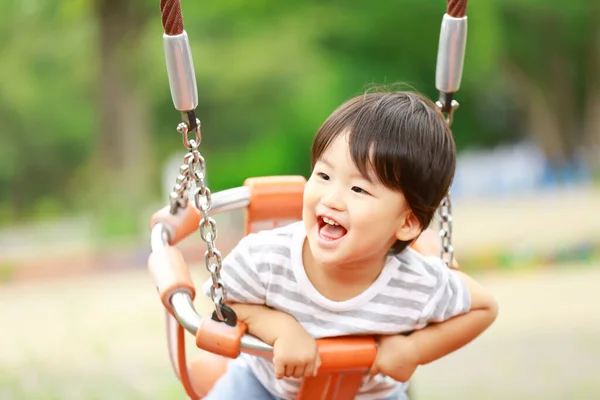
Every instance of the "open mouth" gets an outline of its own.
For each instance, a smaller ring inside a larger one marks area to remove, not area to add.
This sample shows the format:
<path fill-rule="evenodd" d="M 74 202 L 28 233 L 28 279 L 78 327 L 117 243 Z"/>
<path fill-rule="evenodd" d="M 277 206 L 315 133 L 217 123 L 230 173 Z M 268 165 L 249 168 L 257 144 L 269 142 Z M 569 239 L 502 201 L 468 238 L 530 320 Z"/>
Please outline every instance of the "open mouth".
<path fill-rule="evenodd" d="M 319 237 L 325 240 L 330 241 L 334 241 L 340 239 L 347 233 L 347 229 L 340 224 L 336 221 L 326 216 L 318 216 L 318 231 Z"/>

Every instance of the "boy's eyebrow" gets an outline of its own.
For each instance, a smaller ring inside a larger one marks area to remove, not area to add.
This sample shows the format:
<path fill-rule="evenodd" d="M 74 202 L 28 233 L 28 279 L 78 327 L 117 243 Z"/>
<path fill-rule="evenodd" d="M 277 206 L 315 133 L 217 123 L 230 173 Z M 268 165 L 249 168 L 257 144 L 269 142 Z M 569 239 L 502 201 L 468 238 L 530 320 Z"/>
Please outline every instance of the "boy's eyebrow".
<path fill-rule="evenodd" d="M 331 163 L 324 158 L 320 158 L 318 161 L 324 164 L 328 167 L 333 168 L 333 167 L 332 163 Z"/>
<path fill-rule="evenodd" d="M 351 175 L 354 177 L 356 177 L 360 179 L 363 179 L 372 184 L 374 183 L 374 179 L 373 178 L 370 174 L 365 176 L 359 172 L 356 172 Z"/>
<path fill-rule="evenodd" d="M 370 183 L 374 183 L 376 179 L 370 174 L 366 176 L 362 174 L 357 170 L 351 174 L 351 176 L 356 178 L 363 179 Z M 317 161 L 321 163 L 322 163 L 328 167 L 334 169 L 333 164 L 324 158 L 322 158 Z"/>
<path fill-rule="evenodd" d="M 331 168 L 333 168 L 333 164 L 332 164 L 324 158 L 322 156 L 321 159 L 319 161 Z"/>

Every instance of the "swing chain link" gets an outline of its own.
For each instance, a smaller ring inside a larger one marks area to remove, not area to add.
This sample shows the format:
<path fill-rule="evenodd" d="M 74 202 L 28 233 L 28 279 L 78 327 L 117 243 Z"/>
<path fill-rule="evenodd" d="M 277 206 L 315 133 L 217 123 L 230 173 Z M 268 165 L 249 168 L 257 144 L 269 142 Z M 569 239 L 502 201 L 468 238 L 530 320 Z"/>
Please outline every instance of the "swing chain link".
<path fill-rule="evenodd" d="M 190 138 L 187 122 L 181 122 L 176 129 L 183 135 L 183 142 L 188 152 L 184 157 L 184 162 L 180 167 L 175 186 L 170 196 L 171 206 L 170 213 L 175 214 L 179 208 L 184 208 L 188 206 L 190 189 L 192 191 L 192 183 L 196 184 L 193 194 L 195 206 L 202 215 L 199 225 L 200 236 L 207 246 L 204 257 L 206 268 L 211 275 L 212 285 L 210 289 L 211 298 L 215 306 L 215 315 L 221 321 L 227 320 L 223 313 L 223 309 L 227 294 L 225 286 L 222 281 L 220 274 L 222 267 L 222 253 L 216 248 L 217 230 L 216 221 L 207 214 L 212 206 L 212 194 L 206 183 L 206 162 L 199 150 L 201 139 L 200 121 L 196 119 L 197 126 L 192 131 L 196 137 Z"/>
<path fill-rule="evenodd" d="M 439 234 L 441 238 L 441 243 L 442 247 L 440 256 L 447 266 L 451 264 L 454 258 L 454 250 L 452 244 L 452 211 L 450 193 L 449 191 L 448 194 L 443 198 L 438 211 L 440 219 L 440 229 Z"/>
<path fill-rule="evenodd" d="M 452 206 L 450 192 L 449 190 L 448 192 L 440 204 L 438 211 L 440 222 L 440 228 L 439 233 L 441 240 L 441 247 L 440 256 L 446 265 L 446 266 L 450 266 L 454 259 L 454 249 L 452 243 Z M 445 94 L 442 94 L 436 104 L 442 113 L 449 128 L 453 121 L 453 115 L 459 104 L 456 100 L 452 99 L 452 94 L 449 96 Z"/>

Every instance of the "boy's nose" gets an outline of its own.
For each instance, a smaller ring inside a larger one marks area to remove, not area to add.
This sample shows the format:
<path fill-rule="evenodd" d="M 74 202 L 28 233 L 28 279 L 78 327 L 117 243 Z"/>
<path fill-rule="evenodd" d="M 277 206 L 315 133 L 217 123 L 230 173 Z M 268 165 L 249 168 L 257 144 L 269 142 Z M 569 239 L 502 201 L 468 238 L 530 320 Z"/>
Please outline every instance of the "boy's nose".
<path fill-rule="evenodd" d="M 332 188 L 328 188 L 330 189 L 325 193 L 321 199 L 321 203 L 325 206 L 331 209 L 341 211 L 345 209 L 345 205 L 342 197 L 338 190 Z"/>

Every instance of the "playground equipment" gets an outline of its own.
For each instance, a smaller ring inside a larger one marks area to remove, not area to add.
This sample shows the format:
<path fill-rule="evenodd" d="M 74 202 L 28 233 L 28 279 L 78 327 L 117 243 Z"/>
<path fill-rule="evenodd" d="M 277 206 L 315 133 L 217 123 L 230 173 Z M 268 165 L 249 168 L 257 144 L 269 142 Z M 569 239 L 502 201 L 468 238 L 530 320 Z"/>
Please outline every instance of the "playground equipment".
<path fill-rule="evenodd" d="M 220 278 L 222 256 L 216 245 L 217 225 L 212 216 L 218 213 L 241 208 L 245 209 L 245 234 L 301 219 L 302 197 L 305 179 L 299 176 L 279 176 L 248 178 L 243 186 L 212 194 L 206 183 L 206 162 L 199 150 L 201 139 L 200 123 L 195 114 L 198 98 L 192 57 L 187 34 L 183 28 L 180 0 L 161 0 L 162 21 L 165 29 L 164 48 L 173 104 L 182 113 L 182 121 L 177 128 L 188 151 L 180 168 L 176 183 L 170 195 L 170 203 L 151 218 L 151 253 L 148 264 L 166 312 L 168 348 L 173 369 L 191 399 L 200 399 L 208 393 L 212 385 L 225 370 L 229 359 L 235 358 L 242 352 L 268 358 L 272 358 L 272 347 L 247 333 L 245 323 L 238 321 L 234 311 L 225 304 L 227 292 Z M 377 351 L 374 338 L 366 337 L 321 338 L 317 341 L 321 362 L 317 376 L 304 379 L 298 399 L 350 400 L 354 398 L 364 375 L 374 362 Z M 440 93 L 438 105 L 450 125 L 458 104 L 453 95 L 460 88 L 467 31 L 466 0 L 448 0 L 447 12 L 443 16 L 439 43 L 436 76 L 436 87 Z M 211 296 L 215 309 L 212 315 L 200 317 L 194 307 L 195 288 L 182 255 L 174 246 L 197 229 L 206 245 L 205 263 L 212 279 Z M 448 193 L 439 210 L 442 258 L 448 265 L 453 261 L 451 200 Z M 185 331 L 195 335 L 197 347 L 206 351 L 191 363 L 187 362 L 185 350 Z M 193 189 L 194 204 L 190 204 L 189 195 Z"/>

